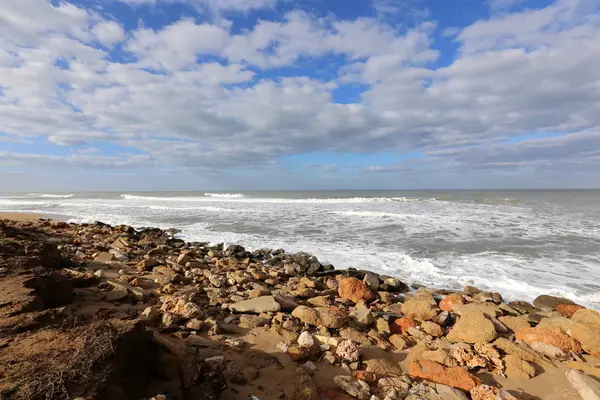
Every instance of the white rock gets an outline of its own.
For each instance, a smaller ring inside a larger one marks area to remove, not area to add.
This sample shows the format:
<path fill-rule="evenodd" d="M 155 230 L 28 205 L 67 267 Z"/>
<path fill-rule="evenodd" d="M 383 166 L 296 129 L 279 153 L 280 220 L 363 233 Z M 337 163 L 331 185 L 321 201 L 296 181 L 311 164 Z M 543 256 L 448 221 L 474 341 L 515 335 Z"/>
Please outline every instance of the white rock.
<path fill-rule="evenodd" d="M 361 400 L 369 400 L 371 396 L 370 391 L 370 387 L 366 382 L 355 379 L 349 376 L 340 375 L 334 377 L 333 380 L 336 385 L 350 395 L 355 397 Z"/>
<path fill-rule="evenodd" d="M 311 334 L 307 331 L 303 331 L 300 335 L 297 340 L 298 345 L 301 347 L 306 348 L 312 348 L 314 345 L 315 341 Z"/>
<path fill-rule="evenodd" d="M 573 387 L 579 394 L 583 400 L 600 400 L 600 384 L 591 378 L 587 376 L 579 371 L 571 369 L 564 372 L 567 378 Z"/>

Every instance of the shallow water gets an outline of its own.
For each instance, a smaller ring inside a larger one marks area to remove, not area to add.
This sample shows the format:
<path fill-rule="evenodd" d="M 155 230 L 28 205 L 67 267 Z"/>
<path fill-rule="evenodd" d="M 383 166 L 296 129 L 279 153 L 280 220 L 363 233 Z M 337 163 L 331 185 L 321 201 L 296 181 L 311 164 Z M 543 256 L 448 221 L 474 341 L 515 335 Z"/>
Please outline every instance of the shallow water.
<path fill-rule="evenodd" d="M 352 191 L 209 193 L 200 192 L 110 193 L 33 193 L 0 195 L 0 210 L 71 215 L 74 221 L 100 220 L 112 224 L 123 223 L 135 226 L 154 226 L 182 229 L 180 236 L 189 241 L 239 243 L 251 248 L 266 247 L 283 248 L 290 252 L 307 251 L 317 255 L 323 263 L 330 262 L 338 268 L 354 267 L 394 275 L 408 282 L 437 287 L 456 288 L 468 285 L 501 292 L 506 298 L 530 300 L 542 293 L 566 296 L 584 305 L 600 308 L 600 191 L 570 191 Z"/>

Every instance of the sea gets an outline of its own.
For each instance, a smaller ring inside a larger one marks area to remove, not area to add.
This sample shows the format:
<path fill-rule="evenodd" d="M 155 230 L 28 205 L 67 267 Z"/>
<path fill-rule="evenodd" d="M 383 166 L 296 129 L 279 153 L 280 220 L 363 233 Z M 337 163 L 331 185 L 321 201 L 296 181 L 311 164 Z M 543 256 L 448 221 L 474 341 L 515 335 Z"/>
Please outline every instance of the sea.
<path fill-rule="evenodd" d="M 508 300 L 531 300 L 542 294 L 563 296 L 589 307 L 600 309 L 600 190 L 521 190 L 517 191 L 296 191 L 274 192 L 164 192 L 28 193 L 0 195 L 0 211 L 25 212 L 64 216 L 71 222 L 91 222 L 96 220 L 111 224 L 127 224 L 136 227 L 176 228 L 182 231 L 177 236 L 190 241 L 245 245 L 247 249 L 282 248 L 289 252 L 305 251 L 316 255 L 323 264 L 330 263 L 339 269 L 352 267 L 397 277 L 409 284 L 419 284 L 436 288 L 460 289 L 466 285 L 499 292 Z"/>

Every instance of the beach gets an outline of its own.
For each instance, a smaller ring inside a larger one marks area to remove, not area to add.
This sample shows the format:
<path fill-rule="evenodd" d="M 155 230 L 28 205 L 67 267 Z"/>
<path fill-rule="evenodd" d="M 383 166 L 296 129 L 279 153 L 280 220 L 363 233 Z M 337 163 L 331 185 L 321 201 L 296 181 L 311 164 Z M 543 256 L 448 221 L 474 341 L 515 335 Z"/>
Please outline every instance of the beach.
<path fill-rule="evenodd" d="M 79 224 L 35 219 L 29 215 L 0 215 L 1 227 L 0 354 L 0 395 L 15 398 L 60 398 L 249 399 L 371 399 L 578 399 L 587 390 L 596 391 L 600 374 L 600 314 L 566 298 L 541 295 L 531 302 L 505 300 L 502 294 L 468 286 L 455 290 L 405 284 L 401 272 L 392 276 L 358 269 L 337 270 L 307 252 L 288 253 L 280 249 L 247 251 L 243 246 L 190 242 L 177 238 L 178 233 L 155 228 L 135 229 L 127 225 Z"/>

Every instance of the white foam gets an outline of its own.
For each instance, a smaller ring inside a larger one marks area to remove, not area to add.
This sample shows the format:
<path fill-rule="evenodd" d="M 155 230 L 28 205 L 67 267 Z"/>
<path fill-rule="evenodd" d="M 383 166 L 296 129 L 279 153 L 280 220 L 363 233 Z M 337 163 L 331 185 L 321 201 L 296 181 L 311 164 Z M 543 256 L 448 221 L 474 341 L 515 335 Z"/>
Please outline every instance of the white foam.
<path fill-rule="evenodd" d="M 229 202 L 252 203 L 296 204 L 345 204 L 368 203 L 397 202 L 405 202 L 420 201 L 420 199 L 408 199 L 404 197 L 380 198 L 367 198 L 363 197 L 345 198 L 307 198 L 303 199 L 285 198 L 240 197 L 232 195 L 225 197 L 216 196 L 206 197 L 166 197 L 144 196 L 126 194 L 122 194 L 121 197 L 126 200 L 139 200 L 150 201 L 173 202 Z"/>
<path fill-rule="evenodd" d="M 73 194 L 64 195 L 52 194 L 42 194 L 38 196 L 44 198 L 71 198 L 75 195 Z"/>
<path fill-rule="evenodd" d="M 204 196 L 206 196 L 214 198 L 246 198 L 247 196 L 243 194 L 237 193 L 233 194 L 227 193 L 204 193 Z"/>

